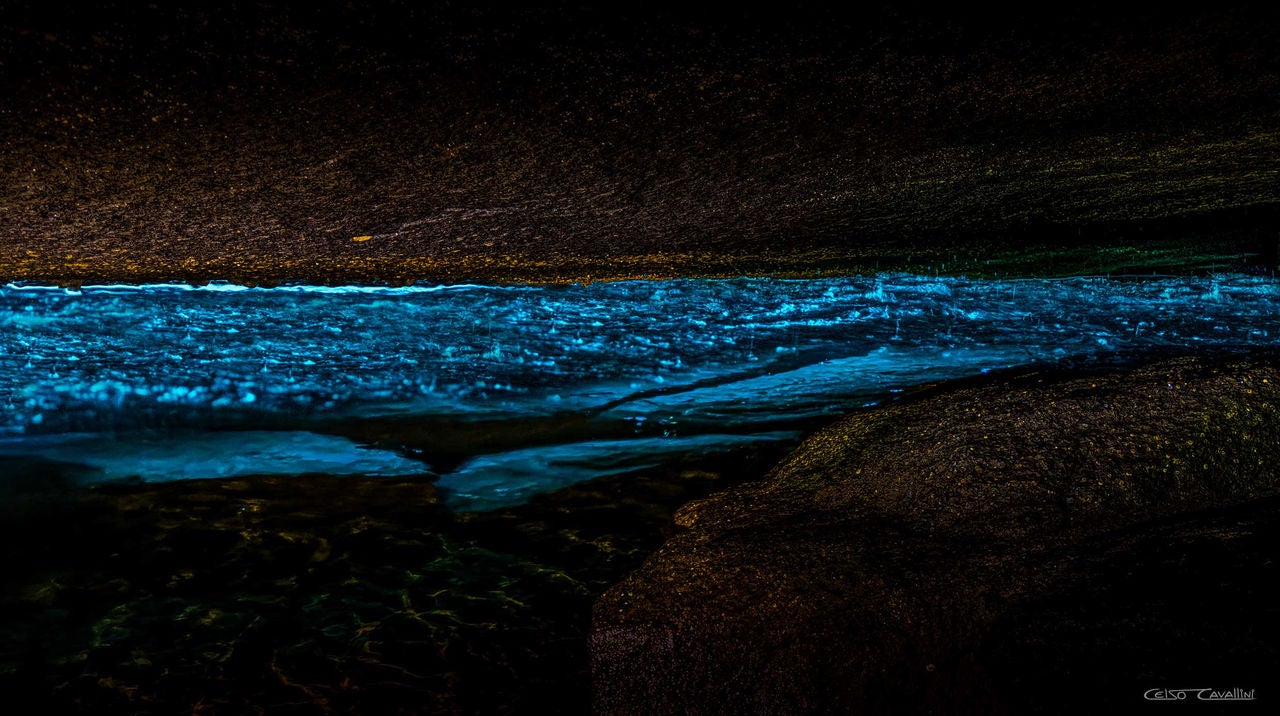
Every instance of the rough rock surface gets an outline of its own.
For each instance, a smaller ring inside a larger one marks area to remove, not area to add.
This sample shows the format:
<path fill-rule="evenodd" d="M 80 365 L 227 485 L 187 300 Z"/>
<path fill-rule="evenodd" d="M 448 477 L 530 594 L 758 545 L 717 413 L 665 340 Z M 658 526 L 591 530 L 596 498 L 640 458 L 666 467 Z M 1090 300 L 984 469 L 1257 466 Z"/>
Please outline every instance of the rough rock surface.
<path fill-rule="evenodd" d="M 1165 8 L 1157 15 L 1099 3 L 996 13 L 965 6 L 930 16 L 896 7 L 732 6 L 704 12 L 687 3 L 612 5 L 604 12 L 573 4 L 324 2 L 305 10 L 253 0 L 222 8 L 115 0 L 73 14 L 37 1 L 6 3 L 0 10 L 0 280 L 111 281 L 231 279 L 239 281 L 572 280 L 649 276 L 876 271 L 1080 273 L 1140 267 L 1210 267 L 1244 252 L 1275 253 L 1280 62 L 1275 8 Z"/>
<path fill-rule="evenodd" d="M 692 503 L 675 514 L 680 531 L 636 572 L 597 601 L 591 638 L 596 709 L 603 713 L 857 712 L 896 709 L 925 712 L 1064 711 L 1104 703 L 1137 706 L 1145 689 L 1175 686 L 1179 679 L 1249 688 L 1280 663 L 1274 563 L 1277 503 L 1272 497 L 1280 467 L 1280 371 L 1274 358 L 1220 359 L 1172 359 L 1127 372 L 1096 372 L 1068 379 L 1034 375 L 929 395 L 853 415 L 811 437 L 765 479 Z"/>

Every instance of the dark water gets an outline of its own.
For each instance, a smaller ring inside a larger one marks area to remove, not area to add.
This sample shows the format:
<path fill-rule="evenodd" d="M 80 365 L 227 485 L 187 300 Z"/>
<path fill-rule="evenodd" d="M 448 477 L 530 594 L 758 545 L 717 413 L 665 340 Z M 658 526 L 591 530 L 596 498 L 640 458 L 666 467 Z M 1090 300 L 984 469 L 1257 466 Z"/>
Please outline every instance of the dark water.
<path fill-rule="evenodd" d="M 1089 362 L 1122 353 L 1174 347 L 1234 348 L 1280 343 L 1280 285 L 1270 279 L 1243 277 L 989 281 L 911 276 L 795 281 L 754 279 L 608 283 L 545 287 L 374 287 L 100 286 L 77 290 L 9 285 L 0 291 L 0 457 L 65 462 L 79 481 L 160 480 L 263 474 L 433 475 L 456 508 L 484 508 L 523 502 L 531 495 L 590 478 L 658 465 L 677 456 L 731 452 L 747 445 L 795 440 L 800 423 L 880 400 L 914 385 L 1022 365 Z M 457 436 L 480 425 L 490 432 L 509 426 L 504 438 L 448 443 L 389 428 L 375 434 L 361 427 L 372 421 L 385 425 L 445 425 Z"/>

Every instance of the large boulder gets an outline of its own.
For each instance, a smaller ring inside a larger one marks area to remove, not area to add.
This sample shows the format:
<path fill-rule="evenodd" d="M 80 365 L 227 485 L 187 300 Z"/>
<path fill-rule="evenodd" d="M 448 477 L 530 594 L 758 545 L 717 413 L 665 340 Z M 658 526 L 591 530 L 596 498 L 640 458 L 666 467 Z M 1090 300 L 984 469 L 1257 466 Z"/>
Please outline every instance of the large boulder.
<path fill-rule="evenodd" d="M 324 2 L 302 14 L 282 3 L 250 2 L 234 14 L 138 0 L 110 0 L 71 14 L 51 3 L 11 0 L 0 5 L 0 227 L 0 279 L 73 283 L 230 280 L 239 282 L 570 281 L 651 276 L 830 275 L 874 272 L 1063 274 L 1221 266 L 1243 253 L 1275 254 L 1280 57 L 1275 8 L 1163 7 L 1159 19 L 1135 9 L 1040 3 L 1034 13 L 905 10 L 900 3 L 805 3 L 708 13 L 692 3 L 612 3 L 605 12 L 577 3 L 494 3 Z"/>
<path fill-rule="evenodd" d="M 1242 687 L 1277 664 L 1273 541 L 1280 507 L 1269 497 L 1280 473 L 1280 372 L 1274 359 L 1187 359 L 1063 378 L 1046 372 L 927 394 L 849 416 L 810 438 L 765 479 L 685 506 L 674 517 L 679 531 L 636 572 L 596 602 L 591 641 L 596 708 L 600 713 L 687 712 L 709 713 L 915 710 L 933 712 L 1068 710 L 1102 702 L 1138 704 L 1150 687 Z"/>

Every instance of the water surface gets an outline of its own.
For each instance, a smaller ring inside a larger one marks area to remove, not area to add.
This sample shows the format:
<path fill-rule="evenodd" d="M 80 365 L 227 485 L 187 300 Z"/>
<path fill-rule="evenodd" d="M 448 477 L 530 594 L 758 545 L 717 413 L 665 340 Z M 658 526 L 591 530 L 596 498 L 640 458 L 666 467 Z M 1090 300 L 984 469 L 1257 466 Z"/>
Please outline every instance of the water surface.
<path fill-rule="evenodd" d="M 644 281 L 537 287 L 437 286 L 379 287 L 97 286 L 78 289 L 8 285 L 0 292 L 0 455 L 29 466 L 32 458 L 80 465 L 79 479 L 174 479 L 262 473 L 435 474 L 458 507 L 485 507 L 525 500 L 529 495 L 595 476 L 648 467 L 681 455 L 733 450 L 754 442 L 795 440 L 800 424 L 881 400 L 922 383 L 1030 364 L 1079 363 L 1168 348 L 1236 349 L 1280 343 L 1280 286 L 1271 279 L 1231 275 L 1206 277 L 995 281 L 907 276 L 790 281 L 768 279 Z M 369 421 L 517 427 L 493 449 L 451 450 L 427 440 L 363 439 L 357 426 Z M 521 432 L 532 420 L 577 426 L 552 432 Z"/>

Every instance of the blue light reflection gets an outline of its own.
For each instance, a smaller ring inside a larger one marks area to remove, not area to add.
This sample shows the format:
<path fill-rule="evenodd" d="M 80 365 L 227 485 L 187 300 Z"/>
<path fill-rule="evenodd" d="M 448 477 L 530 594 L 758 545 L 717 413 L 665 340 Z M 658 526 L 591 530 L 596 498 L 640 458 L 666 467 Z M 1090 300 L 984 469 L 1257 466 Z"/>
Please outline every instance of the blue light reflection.
<path fill-rule="evenodd" d="M 212 429 L 269 432 L 325 431 L 335 421 L 391 416 L 427 416 L 464 421 L 532 418 L 571 414 L 630 426 L 635 442 L 583 443 L 585 453 L 654 452 L 649 440 L 725 434 L 725 446 L 756 432 L 776 440 L 780 424 L 845 411 L 914 385 L 1026 364 L 1086 361 L 1115 354 L 1182 347 L 1226 349 L 1280 344 L 1280 288 L 1274 280 L 1250 277 L 990 281 L 909 276 L 796 281 L 758 279 L 599 283 L 586 286 L 514 287 L 376 287 L 102 286 L 78 290 L 9 285 L 0 293 L 0 454 L 58 454 L 58 436 L 107 435 L 127 443 L 129 434 L 194 434 Z M 497 468 L 453 489 L 465 494 L 469 483 L 497 490 Z M 386 469 L 399 475 L 412 468 L 390 451 Z M 458 475 L 482 473 L 474 459 L 457 470 Z M 575 480 L 603 472 L 574 468 Z M 295 447 L 299 460 L 321 448 Z M 483 459 L 509 468 L 512 460 Z"/>

